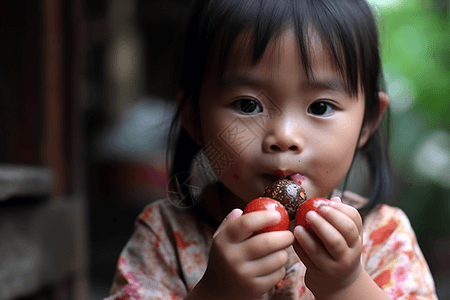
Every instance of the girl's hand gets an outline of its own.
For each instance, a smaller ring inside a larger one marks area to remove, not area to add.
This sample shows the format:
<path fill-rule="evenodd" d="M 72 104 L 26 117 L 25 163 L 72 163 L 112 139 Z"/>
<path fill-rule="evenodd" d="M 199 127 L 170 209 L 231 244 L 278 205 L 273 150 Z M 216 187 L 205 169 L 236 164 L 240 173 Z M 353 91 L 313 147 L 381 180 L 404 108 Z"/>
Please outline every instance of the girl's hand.
<path fill-rule="evenodd" d="M 294 249 L 299 257 L 307 268 L 305 279 L 305 283 L 318 299 L 322 296 L 328 297 L 349 287 L 363 274 L 363 270 L 360 260 L 362 248 L 362 220 L 358 211 L 353 207 L 343 204 L 338 197 L 331 199 L 330 206 L 324 206 L 319 210 L 319 214 L 312 211 L 307 213 L 306 220 L 310 225 L 313 232 L 309 232 L 299 225 L 295 228 L 294 233 L 296 240 L 294 244 Z"/>
<path fill-rule="evenodd" d="M 207 270 L 199 283 L 204 289 L 208 289 L 209 299 L 251 299 L 260 297 L 278 283 L 285 275 L 285 265 L 288 259 L 287 249 L 294 241 L 294 235 L 289 231 L 280 231 L 264 233 L 252 236 L 253 232 L 278 222 L 280 218 L 280 213 L 268 211 L 259 211 L 242 215 L 242 210 L 235 208 L 225 219 L 215 233 L 210 252 Z"/>

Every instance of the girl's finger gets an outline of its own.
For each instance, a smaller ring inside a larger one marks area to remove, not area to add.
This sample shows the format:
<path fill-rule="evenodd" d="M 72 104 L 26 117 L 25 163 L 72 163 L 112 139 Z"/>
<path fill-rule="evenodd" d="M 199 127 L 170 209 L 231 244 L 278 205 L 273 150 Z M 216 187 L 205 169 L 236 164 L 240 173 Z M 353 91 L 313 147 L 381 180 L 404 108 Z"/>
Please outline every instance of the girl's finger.
<path fill-rule="evenodd" d="M 279 251 L 274 252 L 259 259 L 248 262 L 248 269 L 252 270 L 250 276 L 255 277 L 259 277 L 268 275 L 278 270 L 279 268 L 284 267 L 288 260 L 288 255 L 287 251 L 283 249 Z"/>
<path fill-rule="evenodd" d="M 275 211 L 264 210 L 266 211 L 257 211 L 245 214 L 241 216 L 236 222 L 230 223 L 229 230 L 229 235 L 230 241 L 235 242 L 239 242 L 243 241 L 251 236 L 255 232 L 268 226 L 276 224 L 280 221 L 281 217 L 280 212 Z"/>
<path fill-rule="evenodd" d="M 312 220 L 309 223 L 311 227 L 317 235 L 322 242 L 327 251 L 330 256 L 336 260 L 339 260 L 343 254 L 347 251 L 349 247 L 343 235 L 339 232 L 337 228 L 322 216 L 314 212 L 308 212 L 307 216 L 307 220 Z M 346 216 L 340 213 L 348 224 L 353 222 Z M 357 231 L 354 225 L 352 226 L 357 233 Z M 326 209 L 331 210 L 331 207 Z"/>
<path fill-rule="evenodd" d="M 294 234 L 299 244 L 309 259 L 312 264 L 316 266 L 324 263 L 324 261 L 332 259 L 332 258 L 325 249 L 321 243 L 318 239 L 313 237 L 303 226 L 297 226 L 294 231 Z"/>
<path fill-rule="evenodd" d="M 256 276 L 255 281 L 258 286 L 265 287 L 269 286 L 270 287 L 275 285 L 279 282 L 285 277 L 286 271 L 285 267 L 283 266 L 271 273 L 264 276 L 257 277 Z"/>
<path fill-rule="evenodd" d="M 358 229 L 359 234 L 361 234 L 363 225 L 361 216 L 357 209 L 351 206 L 347 205 L 343 203 L 334 202 L 330 202 L 330 206 L 335 209 L 341 212 L 351 218 L 356 225 Z"/>
<path fill-rule="evenodd" d="M 334 197 L 330 198 L 330 201 L 338 203 L 342 203 L 342 202 L 341 198 L 336 196 L 337 197 Z"/>
<path fill-rule="evenodd" d="M 344 213 L 332 207 L 322 207 L 319 211 L 320 215 L 332 225 L 345 240 L 347 246 L 351 248 L 359 241 L 360 235 L 360 230 L 354 220 Z"/>
<path fill-rule="evenodd" d="M 228 220 L 232 220 L 237 218 L 241 216 L 243 212 L 241 209 L 235 208 L 227 215 L 219 226 L 216 231 L 213 235 L 213 240 L 217 235 L 224 227 Z"/>
<path fill-rule="evenodd" d="M 287 231 L 278 231 L 263 233 L 245 241 L 246 245 L 245 246 L 246 251 L 248 260 L 256 260 L 267 255 L 281 250 L 291 246 L 294 241 L 294 236 L 291 231 L 285 230 Z"/>
<path fill-rule="evenodd" d="M 315 267 L 315 265 L 311 260 L 302 247 L 299 241 L 300 237 L 297 238 L 297 234 L 296 236 L 296 240 L 293 245 L 294 250 L 298 256 L 299 258 L 307 268 L 311 268 Z"/>

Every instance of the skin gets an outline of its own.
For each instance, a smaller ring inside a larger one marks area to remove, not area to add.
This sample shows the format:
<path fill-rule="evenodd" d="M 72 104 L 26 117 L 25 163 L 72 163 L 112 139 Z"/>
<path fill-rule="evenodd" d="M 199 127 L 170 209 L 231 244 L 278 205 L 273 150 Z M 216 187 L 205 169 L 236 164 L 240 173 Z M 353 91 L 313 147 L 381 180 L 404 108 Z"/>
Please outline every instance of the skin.
<path fill-rule="evenodd" d="M 309 197 L 326 197 L 344 178 L 350 167 L 355 149 L 364 145 L 370 135 L 376 128 L 389 100 L 385 94 L 380 94 L 381 106 L 379 119 L 363 127 L 364 103 L 364 93 L 352 98 L 345 90 L 341 76 L 334 68 L 330 54 L 317 35 L 311 34 L 312 54 L 311 58 L 314 82 L 309 81 L 302 67 L 301 57 L 295 34 L 291 29 L 286 29 L 280 37 L 271 41 L 261 60 L 255 66 L 248 62 L 246 48 L 249 38 L 242 34 L 233 46 L 223 82 L 218 81 L 213 67 L 209 68 L 199 99 L 198 123 L 193 121 L 195 115 L 188 104 L 183 113 L 183 125 L 197 143 L 204 145 L 212 143 L 235 162 L 217 174 L 226 188 L 224 196 L 226 205 L 225 210 L 231 212 L 221 224 L 214 235 L 208 266 L 204 276 L 186 299 L 250 299 L 259 297 L 279 282 L 286 275 L 284 266 L 288 258 L 286 248 L 293 245 L 297 254 L 307 268 L 305 280 L 308 287 L 318 299 L 388 299 L 363 269 L 360 263 L 362 240 L 362 220 L 357 210 L 341 203 L 338 198 L 332 199 L 333 204 L 317 213 L 307 213 L 307 219 L 319 240 L 300 227 L 295 228 L 294 233 L 290 231 L 273 232 L 252 236 L 253 232 L 277 221 L 279 217 L 268 212 L 254 212 L 242 216 L 242 210 L 248 202 L 262 195 L 266 186 L 278 178 L 297 172 L 304 176 L 303 185 Z M 230 124 L 243 133 L 240 140 L 230 140 Z M 251 139 L 251 143 L 238 143 Z M 273 115 L 267 114 L 272 108 Z M 253 109 L 243 109 L 249 106 Z"/>

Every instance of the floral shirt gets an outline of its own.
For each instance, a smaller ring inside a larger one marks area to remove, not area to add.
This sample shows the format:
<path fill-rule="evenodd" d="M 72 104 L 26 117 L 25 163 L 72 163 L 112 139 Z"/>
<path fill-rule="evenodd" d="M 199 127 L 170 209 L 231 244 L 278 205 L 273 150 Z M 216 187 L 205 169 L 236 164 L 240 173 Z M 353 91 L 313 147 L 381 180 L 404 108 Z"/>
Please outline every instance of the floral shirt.
<path fill-rule="evenodd" d="M 147 206 L 137 219 L 134 233 L 119 258 L 110 297 L 103 300 L 148 299 L 162 300 L 171 299 L 184 299 L 203 275 L 206 269 L 209 251 L 215 229 L 204 220 L 200 219 L 189 210 L 177 208 L 167 200 L 160 200 Z M 411 300 L 416 299 L 437 299 L 433 281 L 430 271 L 417 242 L 415 235 L 408 219 L 402 210 L 386 205 L 379 205 L 364 218 L 362 258 L 363 266 L 377 284 L 393 299 Z M 273 299 L 281 300 L 294 299 L 309 300 L 315 298 L 304 284 L 305 267 L 296 255 L 292 247 L 288 248 L 289 260 L 286 266 L 286 277 L 261 298 L 266 300 Z"/>

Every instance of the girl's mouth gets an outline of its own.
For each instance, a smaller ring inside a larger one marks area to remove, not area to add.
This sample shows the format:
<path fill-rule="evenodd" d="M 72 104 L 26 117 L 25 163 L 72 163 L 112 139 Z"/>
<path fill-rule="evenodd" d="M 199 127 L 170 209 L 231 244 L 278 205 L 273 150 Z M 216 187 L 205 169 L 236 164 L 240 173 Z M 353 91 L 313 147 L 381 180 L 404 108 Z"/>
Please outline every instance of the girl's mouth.
<path fill-rule="evenodd" d="M 303 175 L 299 173 L 294 173 L 296 174 L 293 174 L 289 176 L 291 180 L 296 182 L 301 185 L 302 185 L 302 184 L 305 179 L 304 175 Z"/>
<path fill-rule="evenodd" d="M 272 173 L 272 174 L 279 179 L 288 179 L 296 182 L 300 184 L 301 185 L 305 179 L 304 175 L 301 174 L 297 172 L 295 172 L 288 170 L 278 170 Z"/>

